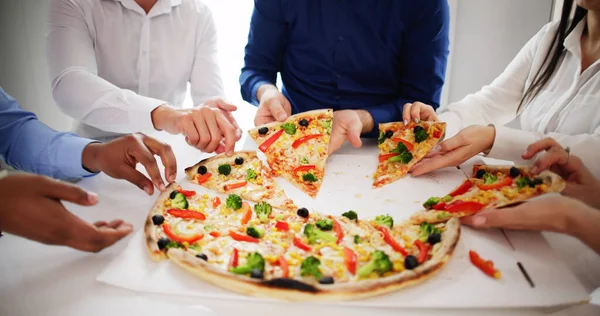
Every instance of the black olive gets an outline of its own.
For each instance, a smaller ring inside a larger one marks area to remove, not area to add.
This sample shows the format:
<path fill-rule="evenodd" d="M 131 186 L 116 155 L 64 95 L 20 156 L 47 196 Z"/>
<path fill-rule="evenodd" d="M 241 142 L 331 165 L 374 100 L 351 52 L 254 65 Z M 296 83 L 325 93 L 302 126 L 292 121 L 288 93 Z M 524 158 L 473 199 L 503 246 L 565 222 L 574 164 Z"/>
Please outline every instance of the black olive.
<path fill-rule="evenodd" d="M 208 259 L 207 255 L 203 253 L 200 253 L 196 255 L 196 257 L 204 260 L 205 261 L 209 260 Z"/>
<path fill-rule="evenodd" d="M 155 215 L 153 216 L 152 217 L 152 221 L 154 225 L 159 225 L 163 224 L 165 219 L 164 218 L 162 215 Z"/>
<path fill-rule="evenodd" d="M 199 166 L 198 169 L 198 173 L 201 175 L 205 175 L 207 173 L 207 169 L 206 166 L 202 165 L 203 166 Z"/>
<path fill-rule="evenodd" d="M 258 269 L 253 269 L 251 272 L 250 277 L 253 278 L 260 279 L 264 279 L 264 275 L 262 271 Z"/>
<path fill-rule="evenodd" d="M 319 280 L 320 285 L 321 284 L 333 284 L 334 282 L 334 281 L 333 277 L 329 276 L 325 276 L 323 277 Z"/>
<path fill-rule="evenodd" d="M 238 165 L 242 165 L 244 163 L 244 159 L 241 157 L 236 157 L 235 160 L 235 164 Z"/>
<path fill-rule="evenodd" d="M 267 133 L 268 132 L 268 128 L 266 127 L 261 127 L 260 129 L 259 127 L 258 133 L 261 135 L 263 135 Z"/>
<path fill-rule="evenodd" d="M 439 233 L 432 233 L 434 234 L 430 234 L 428 238 L 428 242 L 432 245 L 434 245 L 439 242 L 441 241 L 441 234 Z"/>
<path fill-rule="evenodd" d="M 534 179 L 530 182 L 530 187 L 532 187 L 532 188 L 536 186 L 537 185 L 543 184 L 543 180 L 538 178 Z"/>
<path fill-rule="evenodd" d="M 306 119 L 301 119 L 298 124 L 301 126 L 305 127 L 308 126 L 309 123 L 308 122 Z"/>
<path fill-rule="evenodd" d="M 480 170 L 477 170 L 475 177 L 479 179 L 481 179 L 484 175 L 486 172 L 486 171 L 482 169 L 478 169 Z"/>
<path fill-rule="evenodd" d="M 309 212 L 307 208 L 302 207 L 297 210 L 297 215 L 301 217 L 307 218 L 309 216 Z"/>
<path fill-rule="evenodd" d="M 164 249 L 169 243 L 171 241 L 167 238 L 163 237 L 159 239 L 157 243 L 159 250 L 160 250 Z"/>
<path fill-rule="evenodd" d="M 422 126 L 418 125 L 414 127 L 413 132 L 416 133 L 420 130 L 424 130 L 424 128 Z"/>
<path fill-rule="evenodd" d="M 405 259 L 404 264 L 406 269 L 411 270 L 415 268 L 419 265 L 418 261 L 416 257 L 412 255 L 408 255 Z"/>
<path fill-rule="evenodd" d="M 509 174 L 511 178 L 515 178 L 519 176 L 521 173 L 519 169 L 513 166 L 513 167 L 510 168 Z"/>
<path fill-rule="evenodd" d="M 393 136 L 394 132 L 391 130 L 387 130 L 385 133 L 385 137 L 387 138 L 391 138 Z"/>
<path fill-rule="evenodd" d="M 169 197 L 171 198 L 169 199 L 175 199 L 175 198 L 177 194 L 178 193 L 180 193 L 176 190 L 175 190 L 171 192 Z"/>

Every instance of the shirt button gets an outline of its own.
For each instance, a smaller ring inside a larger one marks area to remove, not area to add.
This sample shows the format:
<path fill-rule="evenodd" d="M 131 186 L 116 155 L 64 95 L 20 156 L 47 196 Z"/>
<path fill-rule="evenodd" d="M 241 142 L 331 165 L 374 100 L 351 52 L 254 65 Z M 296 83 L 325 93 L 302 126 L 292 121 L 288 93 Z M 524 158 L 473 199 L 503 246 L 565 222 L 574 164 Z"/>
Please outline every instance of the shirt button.
<path fill-rule="evenodd" d="M 339 36 L 338 39 L 340 42 L 344 40 L 344 37 L 343 36 Z"/>

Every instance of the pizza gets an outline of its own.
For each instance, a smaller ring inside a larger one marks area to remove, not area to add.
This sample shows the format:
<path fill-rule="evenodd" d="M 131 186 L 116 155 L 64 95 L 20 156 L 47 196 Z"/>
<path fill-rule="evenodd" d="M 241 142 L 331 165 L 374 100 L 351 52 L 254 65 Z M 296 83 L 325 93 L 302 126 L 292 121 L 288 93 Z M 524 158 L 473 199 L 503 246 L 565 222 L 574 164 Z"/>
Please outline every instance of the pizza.
<path fill-rule="evenodd" d="M 295 212 L 274 209 L 265 201 L 252 206 L 234 194 L 229 195 L 224 203 L 214 204 L 212 196 L 184 190 L 174 182 L 159 197 L 149 214 L 145 224 L 145 238 L 151 257 L 155 260 L 167 259 L 205 281 L 229 290 L 243 294 L 294 301 L 312 300 L 350 300 L 384 294 L 423 281 L 441 269 L 451 256 L 460 236 L 460 222 L 454 218 L 444 223 L 432 224 L 428 223 L 418 224 L 408 221 L 396 223 L 390 215 L 381 215 L 371 219 L 364 219 L 352 210 L 337 216 L 325 216 L 301 207 Z"/>
<path fill-rule="evenodd" d="M 304 112 L 291 116 L 284 122 L 272 122 L 248 131 L 250 136 L 256 141 L 261 151 L 265 154 L 267 161 L 275 176 L 282 176 L 303 191 L 313 198 L 317 195 L 323 180 L 328 152 L 330 136 L 333 119 L 333 111 L 329 109 Z"/>
<path fill-rule="evenodd" d="M 534 197 L 553 192 L 561 192 L 565 187 L 565 181 L 558 175 L 550 171 L 546 170 L 534 177 L 531 173 L 529 167 L 519 166 L 506 166 L 474 165 L 472 176 L 468 178 L 459 186 L 447 195 L 443 197 L 430 197 L 423 205 L 426 210 L 416 213 L 412 216 L 413 221 L 417 223 L 425 222 L 432 223 L 442 222 L 450 218 L 467 216 L 472 215 L 484 209 L 499 208 L 519 203 Z"/>
<path fill-rule="evenodd" d="M 273 179 L 269 170 L 265 167 L 254 151 L 245 151 L 241 152 L 237 152 L 232 156 L 221 154 L 201 161 L 195 165 L 185 169 L 186 174 L 193 182 L 209 189 L 224 193 L 230 194 L 234 193 L 247 200 L 257 202 L 265 201 L 274 207 L 286 210 L 296 210 L 297 206 L 294 203 L 276 183 Z"/>
<path fill-rule="evenodd" d="M 441 122 L 423 121 L 418 123 L 411 122 L 407 126 L 402 122 L 383 123 L 379 125 L 380 135 L 378 139 L 379 155 L 377 170 L 374 174 L 373 188 L 381 187 L 404 177 L 415 164 L 425 157 L 440 141 L 444 137 L 446 128 L 446 123 Z"/>

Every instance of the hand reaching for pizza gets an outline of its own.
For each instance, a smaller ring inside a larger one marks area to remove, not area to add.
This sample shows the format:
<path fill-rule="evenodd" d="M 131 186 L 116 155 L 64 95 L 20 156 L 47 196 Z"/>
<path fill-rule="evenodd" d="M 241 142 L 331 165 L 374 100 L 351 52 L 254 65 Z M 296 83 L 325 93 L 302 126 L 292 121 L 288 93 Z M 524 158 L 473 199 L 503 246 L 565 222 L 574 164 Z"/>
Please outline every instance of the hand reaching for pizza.
<path fill-rule="evenodd" d="M 373 127 L 373 121 L 369 113 L 363 110 L 342 110 L 338 111 L 335 111 L 333 115 L 333 123 L 329 147 L 329 153 L 330 155 L 336 151 L 348 140 L 353 147 L 358 148 L 362 147 L 362 142 L 360 138 L 361 134 L 370 131 Z"/>
<path fill-rule="evenodd" d="M 438 116 L 437 116 L 434 108 L 430 105 L 420 102 L 416 102 L 412 103 L 406 103 L 403 108 L 403 121 L 405 125 L 412 121 L 418 123 L 421 121 L 438 121 Z"/>
<path fill-rule="evenodd" d="M 291 114 L 291 105 L 285 96 L 280 92 L 276 86 L 268 84 L 260 86 L 257 92 L 257 99 L 259 100 L 259 104 L 254 122 L 256 127 L 258 126 L 275 121 L 284 122 Z"/>
<path fill-rule="evenodd" d="M 491 149 L 495 138 L 495 128 L 492 126 L 483 126 L 473 125 L 462 130 L 453 137 L 442 142 L 433 150 L 426 155 L 425 158 L 414 166 L 411 171 L 413 176 L 417 176 L 439 169 L 452 166 L 457 166 L 474 156 L 480 153 Z"/>
<path fill-rule="evenodd" d="M 85 206 L 90 206 L 97 203 L 97 196 L 74 185 L 45 177 L 31 174 L 20 174 L 9 176 L 0 180 L 0 198 L 3 202 L 0 208 L 0 230 L 49 245 L 62 245 L 84 251 L 97 252 L 113 244 L 133 231 L 133 226 L 120 220 L 114 220 L 108 223 L 103 221 L 96 222 L 92 225 L 75 216 L 64 208 L 60 200 L 63 200 Z"/>
<path fill-rule="evenodd" d="M 124 179 L 136 185 L 150 195 L 152 195 L 154 191 L 153 185 L 161 191 L 165 189 L 165 185 L 159 171 L 154 155 L 158 155 L 165 167 L 165 178 L 169 183 L 174 181 L 176 177 L 177 167 L 175 157 L 169 145 L 150 137 L 140 133 L 134 134 L 122 137 L 107 143 L 92 143 L 85 147 L 82 156 L 82 165 L 88 170 L 92 172 L 103 172 L 112 177 L 118 179 Z M 138 162 L 143 165 L 152 180 L 148 179 L 143 174 L 136 170 L 136 165 Z"/>

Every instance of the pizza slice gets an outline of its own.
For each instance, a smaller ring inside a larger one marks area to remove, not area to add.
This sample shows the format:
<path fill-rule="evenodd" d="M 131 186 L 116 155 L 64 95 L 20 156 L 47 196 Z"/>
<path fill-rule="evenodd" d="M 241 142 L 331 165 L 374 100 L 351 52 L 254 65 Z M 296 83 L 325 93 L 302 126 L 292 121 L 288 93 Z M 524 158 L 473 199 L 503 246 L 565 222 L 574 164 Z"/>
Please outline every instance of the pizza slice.
<path fill-rule="evenodd" d="M 201 161 L 195 165 L 185 169 L 186 174 L 195 183 L 215 191 L 228 194 L 237 194 L 244 199 L 254 202 L 259 202 L 264 201 L 276 208 L 287 210 L 294 210 L 297 208 L 294 203 L 276 183 L 267 168 L 263 166 L 262 162 L 254 151 L 246 151 L 242 152 L 237 152 L 232 156 L 227 156 L 223 154 L 208 158 Z"/>
<path fill-rule="evenodd" d="M 438 144 L 445 134 L 446 127 L 446 123 L 440 122 L 423 121 L 419 123 L 410 122 L 407 126 L 402 122 L 383 123 L 379 125 L 380 135 L 378 140 L 380 152 L 378 165 L 374 177 L 373 187 L 376 188 L 386 185 L 404 177 L 413 166 L 418 162 Z"/>
<path fill-rule="evenodd" d="M 328 151 L 333 115 L 332 109 L 305 112 L 290 116 L 285 122 L 274 122 L 249 130 L 249 134 L 259 145 L 259 149 L 266 155 L 268 163 L 275 176 L 282 176 L 313 198 L 317 195 L 322 183 L 325 171 L 325 166 L 328 155 Z"/>
<path fill-rule="evenodd" d="M 528 167 L 476 165 L 473 168 L 473 174 L 460 185 L 447 195 L 443 197 L 430 197 L 423 205 L 426 210 L 415 214 L 411 217 L 413 221 L 419 223 L 423 222 L 434 223 L 442 222 L 454 217 L 470 216 L 484 209 L 499 208 L 523 202 L 534 197 L 553 192 L 561 192 L 565 186 L 565 182 L 559 175 L 547 170 L 542 172 L 536 176 L 532 175 Z"/>

